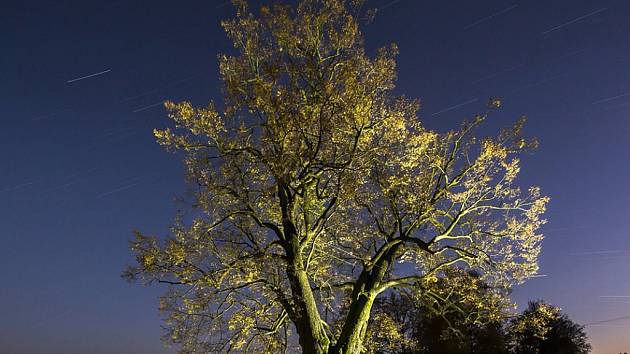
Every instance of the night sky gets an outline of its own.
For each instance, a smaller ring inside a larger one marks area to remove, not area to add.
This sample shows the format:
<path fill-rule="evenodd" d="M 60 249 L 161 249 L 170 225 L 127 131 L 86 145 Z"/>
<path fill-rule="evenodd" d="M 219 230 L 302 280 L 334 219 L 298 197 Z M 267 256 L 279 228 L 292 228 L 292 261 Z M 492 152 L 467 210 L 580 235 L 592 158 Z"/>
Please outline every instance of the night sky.
<path fill-rule="evenodd" d="M 190 100 L 199 105 L 220 97 L 216 55 L 233 49 L 220 28 L 220 20 L 230 17 L 234 10 L 223 1 L 125 1 L 3 1 L 0 16 L 0 228 L 0 353 L 169 353 L 175 351 L 163 347 L 156 299 L 165 288 L 130 285 L 119 277 L 125 265 L 133 260 L 127 244 L 133 229 L 165 235 L 177 211 L 189 208 L 177 198 L 188 196 L 180 160 L 155 144 L 151 129 L 169 124 L 160 103 L 164 100 Z M 368 0 L 367 6 L 380 8 L 375 22 L 363 28 L 369 53 L 393 41 L 400 47 L 398 93 L 422 99 L 420 118 L 426 126 L 443 132 L 484 109 L 488 97 L 501 97 L 503 105 L 482 131 L 483 135 L 512 124 L 521 114 L 529 117 L 526 133 L 541 140 L 539 150 L 523 158 L 521 186 L 538 185 L 551 197 L 540 265 L 542 275 L 517 288 L 512 296 L 521 306 L 531 299 L 543 299 L 562 308 L 574 320 L 586 326 L 595 354 L 630 351 L 630 182 L 630 2 L 621 0 L 505 1 L 464 1 Z"/>

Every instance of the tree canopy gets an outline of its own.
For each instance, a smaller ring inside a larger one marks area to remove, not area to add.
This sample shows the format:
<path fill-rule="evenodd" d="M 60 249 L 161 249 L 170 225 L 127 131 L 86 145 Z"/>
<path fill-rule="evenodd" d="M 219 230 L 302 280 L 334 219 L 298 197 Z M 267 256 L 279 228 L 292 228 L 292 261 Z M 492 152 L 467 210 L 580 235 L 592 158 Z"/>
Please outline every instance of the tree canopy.
<path fill-rule="evenodd" d="M 573 322 L 558 308 L 541 301 L 534 301 L 529 303 L 527 309 L 519 316 L 513 319 L 508 327 L 509 340 L 512 348 L 511 352 L 515 354 L 537 353 L 542 354 L 586 354 L 590 352 L 591 348 L 583 326 Z"/>
<path fill-rule="evenodd" d="M 488 109 L 448 133 L 428 130 L 418 117 L 419 101 L 394 94 L 397 47 L 393 45 L 381 49 L 373 56 L 366 54 L 359 26 L 361 1 L 302 0 L 295 6 L 279 4 L 252 12 L 244 1 L 235 1 L 237 16 L 222 23 L 235 51 L 219 56 L 219 70 L 223 91 L 222 103 L 195 108 L 190 102 L 166 103 L 174 127 L 154 131 L 159 143 L 183 156 L 189 182 L 196 187 L 193 220 L 178 219 L 166 239 L 137 232 L 132 247 L 138 261 L 124 273 L 131 279 L 169 284 L 161 302 L 168 341 L 178 344 L 184 352 L 222 352 L 226 351 L 281 352 L 299 346 L 304 353 L 362 353 L 372 307 L 378 295 L 410 288 L 422 291 L 438 303 L 444 300 L 440 293 L 432 293 L 426 285 L 447 280 L 447 269 L 473 269 L 488 286 L 508 287 L 536 274 L 542 236 L 538 232 L 548 199 L 534 186 L 523 192 L 514 182 L 520 170 L 518 155 L 536 144 L 522 137 L 523 120 L 491 137 L 477 139 L 474 131 L 501 102 L 490 99 Z"/>
<path fill-rule="evenodd" d="M 496 354 L 588 354 L 591 349 L 584 327 L 574 322 L 558 308 L 539 300 L 530 303 L 522 313 L 514 315 L 505 297 L 492 288 L 482 286 L 452 289 L 448 284 L 439 284 L 438 288 L 454 296 L 446 307 L 452 311 L 433 307 L 431 299 L 426 299 L 420 294 L 408 292 L 397 294 L 392 293 L 383 299 L 377 299 L 371 325 L 371 330 L 366 341 L 370 352 L 385 354 L 468 354 L 473 353 Z M 451 274 L 453 278 L 460 278 L 459 284 L 476 283 L 478 278 Z M 495 306 L 491 307 L 478 305 L 491 300 Z M 484 308 L 480 313 L 472 308 Z"/>
<path fill-rule="evenodd" d="M 377 299 L 371 320 L 370 329 L 366 342 L 370 352 L 384 353 L 471 354 L 469 353 L 502 354 L 507 353 L 506 338 L 504 331 L 505 319 L 509 318 L 514 307 L 509 300 L 509 289 L 503 289 L 490 287 L 478 278 L 477 274 L 459 269 L 448 269 L 443 278 L 431 284 L 426 284 L 423 290 L 414 289 L 396 292 L 390 292 L 388 296 Z M 439 294 L 439 299 L 432 294 Z"/>

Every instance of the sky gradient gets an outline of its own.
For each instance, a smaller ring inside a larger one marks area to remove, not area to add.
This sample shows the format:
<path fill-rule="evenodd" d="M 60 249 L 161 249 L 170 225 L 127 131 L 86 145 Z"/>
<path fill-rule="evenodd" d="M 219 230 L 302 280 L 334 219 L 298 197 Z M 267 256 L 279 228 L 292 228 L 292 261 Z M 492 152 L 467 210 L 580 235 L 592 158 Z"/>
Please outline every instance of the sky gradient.
<path fill-rule="evenodd" d="M 107 1 L 7 1 L 0 13 L 0 109 L 0 280 L 0 353 L 172 353 L 162 345 L 157 299 L 163 288 L 131 285 L 119 278 L 125 264 L 133 261 L 128 245 L 133 228 L 152 234 L 166 234 L 177 210 L 189 207 L 176 198 L 188 195 L 179 159 L 155 144 L 151 129 L 168 125 L 162 100 L 190 100 L 199 106 L 220 98 L 216 54 L 232 50 L 220 27 L 220 20 L 232 16 L 233 9 L 223 1 L 153 2 Z M 503 106 L 482 130 L 485 135 L 512 124 L 521 114 L 528 117 L 526 132 L 540 140 L 540 149 L 522 159 L 521 186 L 538 185 L 551 197 L 540 265 L 543 276 L 515 289 L 514 298 L 520 305 L 538 297 L 562 308 L 572 319 L 586 326 L 595 354 L 630 352 L 630 238 L 628 234 L 630 202 L 630 20 L 630 2 L 620 0 L 576 1 L 464 1 L 368 0 L 366 6 L 380 8 L 374 23 L 363 28 L 369 53 L 394 41 L 400 48 L 397 93 L 422 99 L 420 118 L 427 127 L 444 131 L 484 109 L 487 97 L 501 97 Z"/>

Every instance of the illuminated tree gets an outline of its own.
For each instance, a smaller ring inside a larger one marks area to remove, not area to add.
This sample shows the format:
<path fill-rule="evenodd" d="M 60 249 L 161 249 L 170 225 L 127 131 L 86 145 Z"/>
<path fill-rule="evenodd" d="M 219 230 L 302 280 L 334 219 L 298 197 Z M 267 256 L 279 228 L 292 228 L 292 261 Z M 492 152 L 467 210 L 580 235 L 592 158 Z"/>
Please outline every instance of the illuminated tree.
<path fill-rule="evenodd" d="M 428 292 L 433 292 L 439 289 L 444 293 L 448 293 L 452 298 L 441 301 L 437 309 L 425 304 L 434 302 L 412 293 L 393 294 L 383 299 L 377 299 L 371 321 L 371 330 L 365 342 L 371 352 L 385 354 L 442 354 L 475 353 L 496 354 L 588 354 L 591 349 L 584 327 L 572 321 L 556 307 L 547 304 L 541 301 L 531 302 L 522 314 L 514 316 L 508 314 L 509 303 L 497 289 L 482 287 L 461 287 L 461 285 L 476 283 L 474 277 L 472 283 L 466 280 L 457 282 L 450 288 L 439 286 Z M 456 277 L 451 272 L 449 283 Z"/>
<path fill-rule="evenodd" d="M 456 269 L 448 269 L 443 278 L 428 282 L 418 290 L 393 293 L 381 299 L 377 299 L 366 343 L 371 351 L 378 353 L 428 353 L 435 354 L 446 353 L 450 354 L 467 353 L 507 354 L 507 347 L 505 341 L 504 324 L 513 307 L 508 298 L 509 292 L 505 289 L 492 288 L 483 283 L 476 274 Z"/>
<path fill-rule="evenodd" d="M 530 302 L 527 309 L 520 315 L 511 321 L 508 327 L 509 339 L 511 343 L 511 352 L 515 354 L 586 354 L 590 352 L 591 348 L 583 326 L 575 323 L 569 319 L 567 315 L 562 313 L 560 309 L 540 301 Z"/>
<path fill-rule="evenodd" d="M 365 53 L 357 22 L 361 1 L 303 0 L 295 7 L 280 5 L 262 8 L 255 16 L 242 1 L 236 1 L 237 16 L 222 24 L 235 47 L 234 54 L 218 56 L 223 89 L 223 104 L 197 108 L 188 102 L 165 104 L 176 127 L 154 132 L 160 144 L 183 154 L 189 180 L 197 189 L 193 220 L 179 219 L 166 240 L 137 233 L 132 247 L 139 261 L 125 272 L 130 279 L 170 284 L 160 306 L 166 317 L 167 340 L 179 344 L 184 352 L 212 352 L 234 350 L 257 352 L 280 352 L 298 345 L 304 353 L 361 353 L 373 304 L 378 295 L 389 289 L 419 288 L 428 278 L 444 278 L 444 270 L 455 267 L 475 270 L 489 286 L 505 286 L 523 281 L 536 273 L 542 235 L 537 233 L 547 200 L 535 187 L 522 194 L 514 182 L 520 168 L 516 155 L 532 146 L 521 137 L 522 120 L 494 138 L 475 139 L 474 129 L 486 119 L 487 111 L 455 130 L 443 133 L 427 130 L 418 119 L 419 102 L 394 95 L 396 46 L 384 47 L 372 58 Z M 499 107 L 499 100 L 491 100 L 490 107 Z"/>

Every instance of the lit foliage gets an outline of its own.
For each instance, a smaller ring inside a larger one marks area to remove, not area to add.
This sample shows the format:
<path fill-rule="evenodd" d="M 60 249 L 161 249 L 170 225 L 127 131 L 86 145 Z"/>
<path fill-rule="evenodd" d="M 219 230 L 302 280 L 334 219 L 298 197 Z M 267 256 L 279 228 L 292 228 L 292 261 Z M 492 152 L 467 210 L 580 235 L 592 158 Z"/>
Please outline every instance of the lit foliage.
<path fill-rule="evenodd" d="M 443 134 L 425 129 L 417 118 L 419 102 L 394 95 L 396 47 L 382 48 L 373 59 L 366 55 L 356 19 L 361 1 L 303 0 L 294 8 L 287 6 L 262 7 L 259 16 L 254 16 L 243 1 L 235 1 L 238 16 L 222 24 L 237 52 L 219 57 L 224 96 L 223 105 L 198 108 L 187 102 L 166 104 L 177 129 L 155 130 L 158 141 L 170 150 L 183 152 L 189 181 L 198 186 L 195 205 L 201 213 L 191 222 L 178 222 L 165 241 L 138 233 L 133 245 L 139 264 L 127 270 L 128 277 L 171 284 L 162 301 L 169 341 L 179 344 L 184 352 L 212 352 L 234 350 L 257 352 L 279 352 L 295 345 L 295 334 L 303 351 L 310 353 L 361 353 L 374 298 L 388 289 L 413 288 L 444 275 L 443 271 L 454 266 L 476 270 L 485 283 L 502 287 L 521 282 L 536 273 L 542 235 L 537 233 L 547 200 L 535 187 L 523 193 L 513 184 L 520 168 L 516 155 L 532 146 L 521 137 L 522 120 L 495 138 L 474 139 L 474 129 L 486 119 L 486 112 L 455 130 Z M 347 310 L 340 319 L 339 308 L 344 305 Z M 498 107 L 497 99 L 488 105 Z"/>
<path fill-rule="evenodd" d="M 545 303 L 541 302 L 539 303 L 530 303 L 528 309 L 512 323 L 511 330 L 513 333 L 518 334 L 531 333 L 531 336 L 540 339 L 544 340 L 550 328 L 550 323 L 560 315 L 560 309 Z"/>
<path fill-rule="evenodd" d="M 591 348 L 583 327 L 570 320 L 567 315 L 562 313 L 560 308 L 553 306 L 541 301 L 529 302 L 528 308 L 523 313 L 512 320 L 508 327 L 508 334 L 511 347 L 510 352 L 514 354 L 555 354 L 559 353 L 586 354 L 590 352 Z"/>
<path fill-rule="evenodd" d="M 442 278 L 428 277 L 418 287 L 408 291 L 390 292 L 389 296 L 377 299 L 365 345 L 370 352 L 389 353 L 454 353 L 487 352 L 490 347 L 499 347 L 503 344 L 500 340 L 490 346 L 483 347 L 483 343 L 477 343 L 489 334 L 496 334 L 497 339 L 501 339 L 503 322 L 515 307 L 509 300 L 509 290 L 487 286 L 477 274 L 458 269 L 446 269 Z M 470 346 L 474 345 L 475 351 Z"/>
<path fill-rule="evenodd" d="M 501 354 L 588 354 L 591 349 L 584 327 L 572 321 L 558 308 L 540 301 L 531 302 L 522 314 L 514 315 L 508 314 L 509 303 L 496 288 L 460 286 L 477 282 L 477 277 L 463 279 L 455 272 L 449 271 L 447 281 L 438 284 L 437 288 L 450 295 L 451 299 L 444 299 L 442 309 L 457 307 L 456 311 L 438 311 L 430 306 L 432 301 L 420 293 L 412 292 L 391 293 L 385 298 L 377 299 L 374 312 L 371 319 L 370 330 L 364 342 L 369 351 L 385 354 L 412 353 L 448 354 L 469 353 Z M 471 318 L 468 313 L 476 313 L 475 309 L 483 309 Z M 460 278 L 452 287 L 452 280 Z"/>

